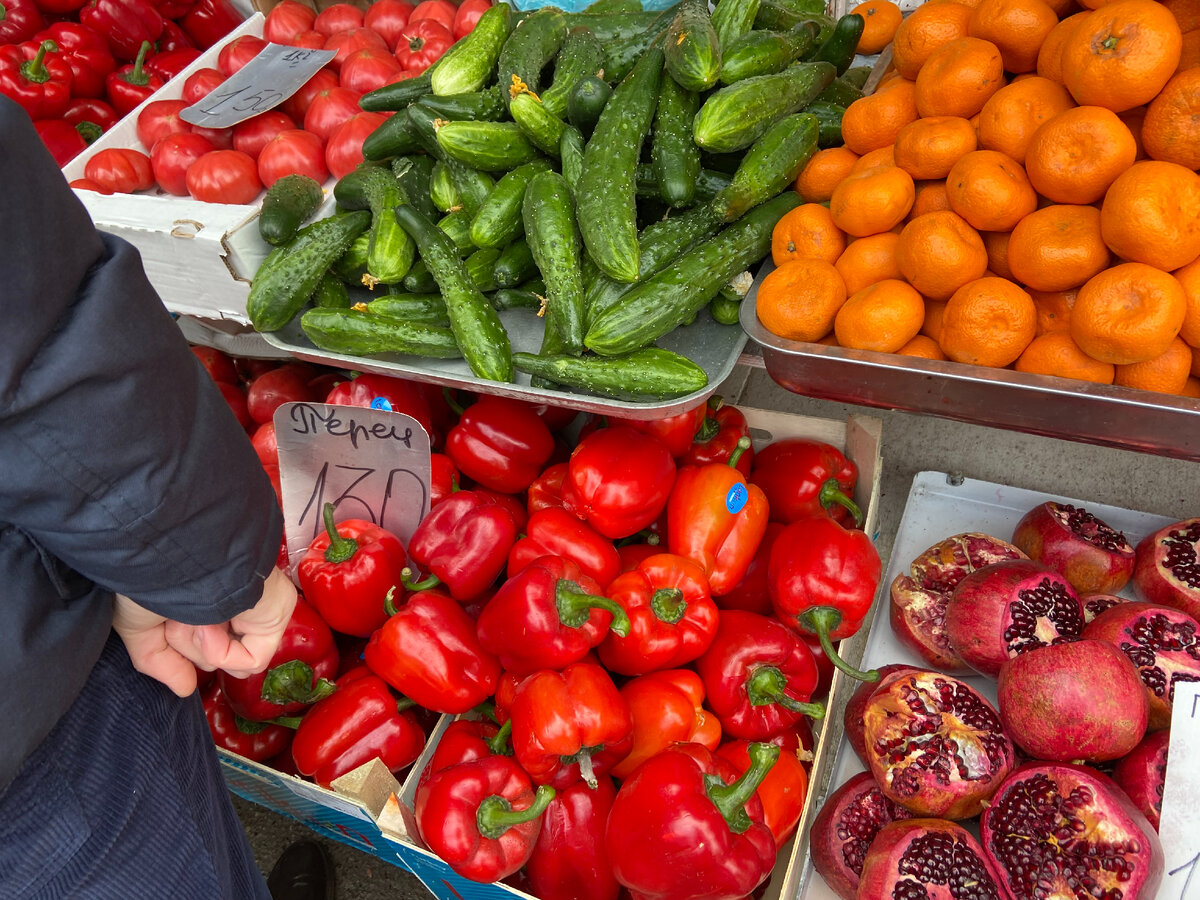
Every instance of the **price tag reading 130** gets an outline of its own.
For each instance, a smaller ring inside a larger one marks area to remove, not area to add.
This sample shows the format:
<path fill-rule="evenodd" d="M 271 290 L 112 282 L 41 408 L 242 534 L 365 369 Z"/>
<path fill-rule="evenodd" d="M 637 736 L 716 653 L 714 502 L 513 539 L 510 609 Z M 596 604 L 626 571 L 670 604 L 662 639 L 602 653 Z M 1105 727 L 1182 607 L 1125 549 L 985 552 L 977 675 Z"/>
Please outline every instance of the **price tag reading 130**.
<path fill-rule="evenodd" d="M 229 127 L 277 106 L 291 96 L 336 55 L 335 51 L 299 48 L 269 43 L 258 55 L 199 101 L 181 111 L 180 118 L 193 125 L 215 128 Z"/>
<path fill-rule="evenodd" d="M 1165 875 L 1156 900 L 1200 900 L 1200 806 L 1197 802 L 1200 793 L 1200 684 L 1175 682 L 1169 752 L 1164 788 L 1159 833 L 1165 854 Z"/>

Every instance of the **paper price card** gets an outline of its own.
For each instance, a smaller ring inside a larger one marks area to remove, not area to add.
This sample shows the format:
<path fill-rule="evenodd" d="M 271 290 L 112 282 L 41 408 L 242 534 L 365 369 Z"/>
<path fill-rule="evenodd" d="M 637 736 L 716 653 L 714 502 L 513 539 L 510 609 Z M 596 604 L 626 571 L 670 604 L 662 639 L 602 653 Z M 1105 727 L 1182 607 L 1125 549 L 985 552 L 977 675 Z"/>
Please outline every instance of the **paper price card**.
<path fill-rule="evenodd" d="M 1168 761 L 1165 781 L 1159 833 L 1165 854 L 1165 875 L 1157 896 L 1159 900 L 1200 900 L 1200 778 L 1200 683 L 1175 682 Z"/>
<path fill-rule="evenodd" d="M 326 502 L 334 505 L 334 520 L 365 519 L 397 534 L 406 547 L 417 526 L 430 508 L 430 448 L 428 432 L 411 416 L 383 409 L 294 402 L 281 405 L 274 417 L 279 456 L 286 538 L 290 562 L 294 567 L 316 536 L 324 530 L 323 511 Z"/>
<path fill-rule="evenodd" d="M 215 128 L 229 127 L 268 110 L 288 99 L 319 70 L 336 55 L 335 51 L 299 48 L 269 43 L 258 55 L 200 100 L 180 112 L 181 119 L 193 125 Z"/>

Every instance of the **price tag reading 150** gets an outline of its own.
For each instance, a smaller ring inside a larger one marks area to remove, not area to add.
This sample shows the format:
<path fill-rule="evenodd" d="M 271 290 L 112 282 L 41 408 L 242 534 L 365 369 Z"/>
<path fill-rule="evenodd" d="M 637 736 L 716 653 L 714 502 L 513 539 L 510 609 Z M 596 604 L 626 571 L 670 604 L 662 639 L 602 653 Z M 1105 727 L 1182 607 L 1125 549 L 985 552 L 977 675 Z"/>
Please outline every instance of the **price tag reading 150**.
<path fill-rule="evenodd" d="M 229 127 L 272 108 L 287 100 L 335 55 L 335 51 L 299 48 L 269 43 L 259 54 L 202 99 L 181 111 L 180 116 L 184 121 L 197 126 L 216 128 Z"/>

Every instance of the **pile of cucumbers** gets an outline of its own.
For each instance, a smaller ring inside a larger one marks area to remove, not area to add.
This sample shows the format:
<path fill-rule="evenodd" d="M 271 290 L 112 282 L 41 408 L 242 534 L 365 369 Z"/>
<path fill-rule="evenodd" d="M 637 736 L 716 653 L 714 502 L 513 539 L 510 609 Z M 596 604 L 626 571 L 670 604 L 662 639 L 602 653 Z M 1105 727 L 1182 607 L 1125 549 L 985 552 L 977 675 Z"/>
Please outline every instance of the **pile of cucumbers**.
<path fill-rule="evenodd" d="M 840 143 L 840 114 L 860 93 L 866 70 L 850 68 L 864 21 L 854 14 L 835 21 L 823 13 L 823 0 L 719 0 L 711 12 L 706 0 L 684 0 L 661 12 L 644 12 L 638 0 L 599 0 L 579 14 L 548 6 L 523 14 L 499 2 L 426 73 L 363 95 L 362 109 L 393 113 L 363 144 L 364 163 L 335 184 L 333 214 L 304 225 L 320 203 L 321 187 L 303 176 L 283 178 L 269 189 L 259 222 L 263 237 L 275 245 L 253 280 L 247 310 L 255 329 L 275 332 L 300 315 L 300 327 L 316 348 L 359 356 L 389 353 L 464 359 L 477 378 L 509 383 L 522 371 L 539 387 L 579 390 L 631 401 L 662 400 L 703 390 L 708 376 L 697 363 L 653 344 L 707 307 L 716 321 L 733 326 L 750 279 L 746 271 L 769 253 L 772 228 L 800 199 L 789 186 L 817 148 Z M 498 312 L 522 306 L 545 322 L 540 353 L 514 353 Z"/>

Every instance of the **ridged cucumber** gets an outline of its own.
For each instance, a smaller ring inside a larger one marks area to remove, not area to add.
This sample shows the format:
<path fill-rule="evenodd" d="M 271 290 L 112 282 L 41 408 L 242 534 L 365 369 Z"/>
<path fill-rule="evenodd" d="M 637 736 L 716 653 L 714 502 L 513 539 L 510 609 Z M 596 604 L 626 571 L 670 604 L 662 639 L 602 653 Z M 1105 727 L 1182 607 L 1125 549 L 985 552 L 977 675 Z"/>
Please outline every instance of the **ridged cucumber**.
<path fill-rule="evenodd" d="M 565 122 L 545 107 L 544 103 L 531 93 L 521 92 L 512 98 L 509 111 L 517 126 L 533 145 L 546 154 L 555 157 L 559 155 L 562 135 L 567 126 Z"/>
<path fill-rule="evenodd" d="M 759 0 L 718 0 L 711 14 L 712 23 L 723 51 L 739 38 L 753 28 L 759 5 Z"/>
<path fill-rule="evenodd" d="M 448 325 L 449 318 L 444 299 L 437 293 L 414 294 L 391 292 L 366 304 L 366 311 L 372 314 L 387 316 L 409 322 L 421 324 Z"/>
<path fill-rule="evenodd" d="M 404 109 L 386 119 L 365 138 L 362 145 L 363 158 L 367 161 L 381 161 L 400 155 L 408 154 L 421 149 L 421 144 L 416 128 Z"/>
<path fill-rule="evenodd" d="M 427 70 L 419 75 L 369 91 L 360 98 L 358 106 L 365 111 L 402 111 L 410 104 L 431 92 L 431 72 Z"/>
<path fill-rule="evenodd" d="M 396 221 L 393 212 L 396 207 L 406 202 L 404 194 L 394 174 L 388 167 L 370 167 L 365 169 L 367 176 L 365 188 L 372 215 L 367 254 L 367 271 L 362 283 L 371 290 L 378 284 L 397 284 L 408 271 L 414 261 L 416 249 L 412 240 Z"/>
<path fill-rule="evenodd" d="M 482 292 L 487 293 L 494 291 L 499 287 L 496 281 L 494 268 L 501 251 L 495 248 L 483 248 L 474 251 L 463 261 L 473 284 Z"/>
<path fill-rule="evenodd" d="M 348 309 L 352 304 L 346 284 L 331 272 L 327 271 L 321 278 L 311 297 L 314 306 L 320 308 L 335 308 Z"/>
<path fill-rule="evenodd" d="M 702 390 L 708 385 L 708 376 L 704 369 L 691 360 L 671 351 L 659 348 L 645 348 L 624 355 L 611 357 L 558 355 L 548 356 L 519 353 L 514 354 L 514 364 L 517 370 L 557 384 L 620 400 L 632 401 L 663 400 L 686 395 Z"/>
<path fill-rule="evenodd" d="M 324 195 L 321 184 L 309 176 L 300 174 L 289 174 L 278 179 L 266 190 L 259 216 L 259 234 L 266 242 L 275 246 L 285 243 L 293 238 L 301 227 L 315 212 L 320 205 Z"/>
<path fill-rule="evenodd" d="M 515 122 L 469 121 L 449 121 L 435 126 L 437 140 L 446 156 L 474 169 L 486 172 L 504 172 L 537 158 L 538 151 Z"/>
<path fill-rule="evenodd" d="M 580 257 L 581 247 L 575 223 L 575 212 L 570 190 L 564 178 L 554 171 L 538 173 L 528 184 L 522 209 L 526 238 L 535 261 L 547 287 L 546 328 L 556 331 L 558 345 L 567 355 L 581 352 L 584 330 L 584 305 Z"/>
<path fill-rule="evenodd" d="M 711 200 L 721 190 L 728 185 L 732 175 L 702 167 L 697 177 L 694 201 L 701 202 Z M 661 189 L 651 164 L 638 164 L 635 175 L 637 196 L 642 198 L 661 197 Z"/>
<path fill-rule="evenodd" d="M 431 181 L 435 160 L 428 155 L 418 154 L 411 156 L 399 157 L 393 160 L 392 169 L 408 201 L 418 208 L 422 213 L 431 218 L 436 217 L 437 211 L 432 201 L 431 188 Z"/>
<path fill-rule="evenodd" d="M 701 153 L 692 136 L 692 123 L 699 106 L 698 94 L 681 86 L 672 78 L 664 78 L 656 110 L 651 141 L 651 164 L 658 182 L 662 200 L 675 209 L 692 204 L 696 189 L 696 182 L 701 166 Z"/>
<path fill-rule="evenodd" d="M 442 118 L 455 121 L 474 120 L 499 121 L 506 115 L 506 108 L 499 86 L 493 86 L 474 92 L 441 96 L 429 95 L 422 99 L 421 103 Z"/>
<path fill-rule="evenodd" d="M 814 46 L 818 30 L 814 23 L 806 22 L 784 32 L 754 30 L 733 42 L 724 54 L 720 81 L 727 85 L 752 77 L 780 72 Z"/>
<path fill-rule="evenodd" d="M 555 62 L 552 82 L 539 96 L 546 109 L 560 119 L 566 118 L 568 97 L 579 80 L 585 77 L 594 76 L 603 68 L 604 54 L 601 42 L 591 30 L 584 26 L 570 29 L 565 37 Z"/>
<path fill-rule="evenodd" d="M 443 96 L 478 91 L 488 82 L 497 64 L 502 48 L 512 29 L 511 7 L 506 3 L 498 3 L 485 10 L 471 31 L 451 46 L 432 66 L 430 84 L 433 95 Z"/>
<path fill-rule="evenodd" d="M 501 250 L 494 266 L 494 273 L 497 285 L 501 288 L 513 288 L 539 274 L 528 242 L 523 236 L 514 240 Z"/>
<path fill-rule="evenodd" d="M 451 177 L 450 171 L 445 164 L 439 161 L 434 164 L 431 175 L 429 190 L 432 204 L 438 212 L 445 213 L 453 209 L 460 208 L 462 204 L 462 199 Z"/>
<path fill-rule="evenodd" d="M 713 204 L 726 222 L 734 221 L 751 209 L 779 193 L 793 183 L 807 162 L 818 149 L 819 123 L 816 116 L 807 111 L 786 117 L 775 124 L 749 148 L 729 186 L 714 199 Z"/>
<path fill-rule="evenodd" d="M 564 130 L 560 144 L 560 167 L 562 173 L 573 193 L 576 191 L 579 175 L 582 169 L 582 163 L 585 146 L 584 138 L 578 128 L 570 124 Z"/>
<path fill-rule="evenodd" d="M 829 62 L 798 63 L 779 73 L 748 78 L 720 89 L 708 97 L 695 117 L 693 132 L 696 143 L 704 150 L 716 153 L 731 152 L 744 149 L 760 137 L 778 120 L 803 108 L 824 90 L 836 75 L 835 67 Z"/>
<path fill-rule="evenodd" d="M 437 139 L 437 124 L 438 118 L 434 112 L 420 103 L 413 103 L 406 112 L 415 125 L 423 147 L 431 155 L 446 166 L 460 198 L 461 205 L 472 217 L 494 186 L 494 180 L 486 173 L 465 164 L 445 153 Z"/>
<path fill-rule="evenodd" d="M 512 98 L 510 91 L 523 87 L 536 93 L 540 90 L 540 75 L 543 69 L 557 54 L 565 38 L 568 28 L 564 12 L 552 6 L 545 6 L 536 10 L 514 27 L 500 53 L 497 71 L 497 79 L 506 103 Z"/>
<path fill-rule="evenodd" d="M 411 322 L 385 315 L 354 309 L 314 309 L 307 310 L 301 317 L 301 328 L 310 341 L 320 350 L 353 355 L 369 355 L 383 353 L 395 353 L 436 358 L 457 358 L 462 356 L 450 328 Z"/>
<path fill-rule="evenodd" d="M 710 17 L 707 0 L 683 0 L 666 31 L 663 47 L 667 72 L 682 87 L 689 91 L 702 92 L 716 84 L 721 67 L 722 49 Z"/>
<path fill-rule="evenodd" d="M 471 222 L 469 232 L 472 243 L 479 248 L 502 248 L 523 233 L 522 204 L 529 181 L 536 175 L 551 168 L 548 160 L 538 159 L 514 169 L 501 177 Z"/>
<path fill-rule="evenodd" d="M 462 208 L 449 211 L 437 221 L 437 227 L 443 231 L 451 240 L 457 252 L 461 257 L 465 257 L 477 249 L 471 238 L 470 231 L 471 216 Z"/>

